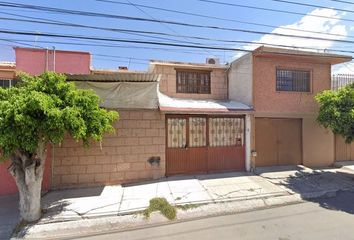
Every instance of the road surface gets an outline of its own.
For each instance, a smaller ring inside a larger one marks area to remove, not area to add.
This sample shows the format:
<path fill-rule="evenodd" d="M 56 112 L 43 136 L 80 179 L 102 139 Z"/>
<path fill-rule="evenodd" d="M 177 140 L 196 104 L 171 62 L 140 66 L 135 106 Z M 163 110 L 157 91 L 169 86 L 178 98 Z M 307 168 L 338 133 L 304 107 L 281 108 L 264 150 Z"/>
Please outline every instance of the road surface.
<path fill-rule="evenodd" d="M 354 193 L 348 192 L 340 192 L 336 198 L 320 199 L 315 201 L 256 211 L 230 215 L 206 218 L 185 222 L 175 223 L 164 225 L 129 231 L 112 233 L 81 238 L 87 240 L 92 239 L 105 240 L 111 239 L 134 240 L 152 239 L 157 240 L 176 240 L 184 239 L 188 240 L 241 239 L 273 239 L 282 240 L 305 239 L 354 239 Z"/>

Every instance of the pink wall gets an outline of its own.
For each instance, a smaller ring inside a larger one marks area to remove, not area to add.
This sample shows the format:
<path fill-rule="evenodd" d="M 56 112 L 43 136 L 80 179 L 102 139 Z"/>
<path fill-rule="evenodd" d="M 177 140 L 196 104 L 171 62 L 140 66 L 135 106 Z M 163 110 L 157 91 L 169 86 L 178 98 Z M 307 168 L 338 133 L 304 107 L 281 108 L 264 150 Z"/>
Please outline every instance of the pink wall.
<path fill-rule="evenodd" d="M 90 72 L 91 57 L 90 53 L 86 52 L 67 51 L 55 50 L 55 58 L 53 50 L 38 49 L 28 48 L 19 48 L 15 48 L 16 62 L 16 70 L 26 72 L 32 75 L 38 75 L 44 72 L 45 70 L 59 72 L 59 73 L 80 74 L 89 74 Z"/>
<path fill-rule="evenodd" d="M 18 190 L 15 182 L 13 177 L 10 174 L 7 169 L 11 162 L 9 161 L 5 161 L 7 162 L 0 162 L 0 196 L 5 195 L 14 194 L 18 192 Z M 52 148 L 49 144 L 48 147 L 47 158 L 45 163 L 45 167 L 42 185 L 42 191 L 46 191 L 50 189 L 51 183 L 51 173 L 52 169 L 51 165 L 52 157 Z"/>

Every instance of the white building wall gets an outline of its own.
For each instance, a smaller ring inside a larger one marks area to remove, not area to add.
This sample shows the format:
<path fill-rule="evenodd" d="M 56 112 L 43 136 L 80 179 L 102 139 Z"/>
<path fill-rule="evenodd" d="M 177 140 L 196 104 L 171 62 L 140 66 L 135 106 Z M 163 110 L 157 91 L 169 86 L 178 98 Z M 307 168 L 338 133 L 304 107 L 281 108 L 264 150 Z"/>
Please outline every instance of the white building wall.
<path fill-rule="evenodd" d="M 231 63 L 228 76 L 229 80 L 229 99 L 236 101 L 241 102 L 249 106 L 253 106 L 252 95 L 253 74 L 252 65 L 252 53 L 249 53 Z"/>

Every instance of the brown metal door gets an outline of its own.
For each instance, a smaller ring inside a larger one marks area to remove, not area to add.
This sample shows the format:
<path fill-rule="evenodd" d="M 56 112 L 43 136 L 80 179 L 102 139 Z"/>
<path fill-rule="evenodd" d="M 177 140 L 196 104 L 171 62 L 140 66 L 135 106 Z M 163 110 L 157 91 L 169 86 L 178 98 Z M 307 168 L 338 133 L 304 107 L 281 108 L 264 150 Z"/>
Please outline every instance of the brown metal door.
<path fill-rule="evenodd" d="M 244 119 L 235 117 L 218 117 L 175 115 L 166 115 L 166 175 L 201 173 L 226 171 L 245 170 L 244 123 Z"/>
<path fill-rule="evenodd" d="M 208 172 L 233 171 L 245 171 L 245 157 L 244 134 L 244 118 L 230 117 L 210 117 L 208 123 L 209 136 L 208 159 Z"/>
<path fill-rule="evenodd" d="M 283 119 L 261 118 L 256 118 L 256 148 L 257 152 L 256 165 L 258 167 L 264 166 L 287 165 L 297 165 L 302 163 L 302 123 L 301 119 Z"/>
<path fill-rule="evenodd" d="M 302 144 L 301 138 L 302 134 L 301 133 L 302 125 L 300 119 L 279 119 L 274 121 L 275 125 L 276 123 L 277 129 L 278 161 L 278 165 L 296 165 L 301 164 L 302 156 Z"/>
<path fill-rule="evenodd" d="M 272 120 L 268 118 L 256 118 L 255 125 L 256 146 L 257 154 L 256 162 L 256 166 L 273 166 L 278 164 L 277 155 L 277 144 L 276 127 Z"/>
<path fill-rule="evenodd" d="M 168 176 L 178 174 L 205 173 L 207 172 L 207 158 L 206 135 L 206 117 L 196 117 L 180 116 L 176 116 L 168 116 L 166 120 L 167 122 L 167 136 L 166 159 L 166 175 Z"/>

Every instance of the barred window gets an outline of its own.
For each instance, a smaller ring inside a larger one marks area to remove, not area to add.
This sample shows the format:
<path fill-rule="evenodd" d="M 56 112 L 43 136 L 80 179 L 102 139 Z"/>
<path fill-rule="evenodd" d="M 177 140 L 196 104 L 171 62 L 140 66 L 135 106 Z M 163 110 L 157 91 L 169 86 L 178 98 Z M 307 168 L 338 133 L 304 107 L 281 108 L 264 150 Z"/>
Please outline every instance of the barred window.
<path fill-rule="evenodd" d="M 211 93 L 210 80 L 210 72 L 208 71 L 193 71 L 177 70 L 176 75 L 177 80 L 176 85 L 176 92 L 179 93 L 192 93 L 205 94 L 209 94 Z"/>
<path fill-rule="evenodd" d="M 276 90 L 279 91 L 283 91 L 304 92 L 310 92 L 311 73 L 310 71 L 302 70 L 293 70 L 281 69 L 277 69 L 276 72 Z"/>
<path fill-rule="evenodd" d="M 15 85 L 18 81 L 17 80 L 5 79 L 0 79 L 0 87 L 7 88 L 8 88 Z"/>

